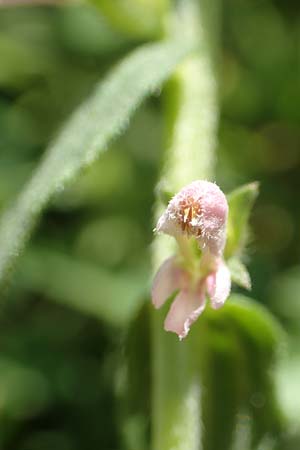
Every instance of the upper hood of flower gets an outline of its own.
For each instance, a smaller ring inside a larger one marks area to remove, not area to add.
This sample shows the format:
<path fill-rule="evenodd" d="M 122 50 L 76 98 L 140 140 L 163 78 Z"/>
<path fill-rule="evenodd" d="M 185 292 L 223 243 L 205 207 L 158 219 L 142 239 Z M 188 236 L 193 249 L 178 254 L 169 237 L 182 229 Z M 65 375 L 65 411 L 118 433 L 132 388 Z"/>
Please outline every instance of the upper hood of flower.
<path fill-rule="evenodd" d="M 172 198 L 163 214 L 159 219 L 156 228 L 157 232 L 162 232 L 177 237 L 183 234 L 189 236 L 194 236 L 197 240 L 202 250 L 208 249 L 213 255 L 218 256 L 222 254 L 224 249 L 226 237 L 226 227 L 228 212 L 228 204 L 224 194 L 217 185 L 211 182 L 201 180 L 197 180 L 184 187 L 181 191 Z"/>

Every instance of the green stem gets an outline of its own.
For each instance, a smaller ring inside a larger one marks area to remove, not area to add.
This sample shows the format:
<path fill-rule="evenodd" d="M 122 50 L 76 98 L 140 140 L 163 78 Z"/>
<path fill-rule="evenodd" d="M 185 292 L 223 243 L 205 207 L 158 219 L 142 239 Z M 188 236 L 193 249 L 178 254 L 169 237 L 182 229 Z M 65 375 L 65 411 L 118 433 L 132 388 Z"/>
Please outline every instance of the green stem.
<path fill-rule="evenodd" d="M 212 179 L 213 173 L 218 114 L 216 80 L 214 75 L 211 33 L 218 30 L 216 26 L 212 29 L 216 16 L 215 2 L 208 0 L 197 1 L 185 0 L 182 4 L 184 8 L 183 12 L 188 32 L 193 34 L 199 41 L 199 50 L 182 64 L 166 89 L 167 143 L 166 159 L 160 184 L 169 192 L 176 192 L 185 185 L 196 179 Z M 152 445 L 153 450 L 198 450 L 201 446 L 201 387 L 197 370 L 194 364 L 194 355 L 190 336 L 180 343 L 176 335 L 163 331 L 163 323 L 167 308 L 162 310 L 153 312 L 152 328 L 153 384 L 152 413 L 153 440 Z M 155 271 L 163 261 L 175 251 L 176 241 L 163 236 L 156 236 L 153 248 L 153 264 Z M 158 216 L 163 209 L 163 205 L 158 203 L 156 212 Z"/>

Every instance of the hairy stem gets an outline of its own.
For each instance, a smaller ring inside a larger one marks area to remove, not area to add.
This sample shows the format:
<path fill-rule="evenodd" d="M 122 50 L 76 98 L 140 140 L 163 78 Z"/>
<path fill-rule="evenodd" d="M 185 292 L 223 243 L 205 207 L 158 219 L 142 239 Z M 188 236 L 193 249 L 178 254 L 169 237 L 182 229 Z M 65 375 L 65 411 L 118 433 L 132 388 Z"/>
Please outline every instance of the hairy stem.
<path fill-rule="evenodd" d="M 167 129 L 166 157 L 160 184 L 167 192 L 175 193 L 186 184 L 196 179 L 212 179 L 214 168 L 214 151 L 216 140 L 218 114 L 216 80 L 213 67 L 214 51 L 213 32 L 217 31 L 216 20 L 217 14 L 216 3 L 209 0 L 187 0 L 182 3 L 182 8 L 179 12 L 179 22 L 186 21 L 187 35 L 192 33 L 199 43 L 198 51 L 181 65 L 166 89 L 166 107 Z M 199 450 L 201 446 L 201 387 L 197 370 L 194 363 L 191 335 L 181 343 L 174 334 L 167 333 L 162 329 L 166 308 L 161 311 L 153 313 L 153 339 L 152 343 L 153 365 L 153 397 L 152 401 L 153 421 L 153 450 Z M 175 241 L 164 236 L 157 236 L 153 246 L 153 264 L 155 271 L 162 262 L 174 252 Z M 157 216 L 162 212 L 163 206 L 158 202 L 156 210 Z"/>

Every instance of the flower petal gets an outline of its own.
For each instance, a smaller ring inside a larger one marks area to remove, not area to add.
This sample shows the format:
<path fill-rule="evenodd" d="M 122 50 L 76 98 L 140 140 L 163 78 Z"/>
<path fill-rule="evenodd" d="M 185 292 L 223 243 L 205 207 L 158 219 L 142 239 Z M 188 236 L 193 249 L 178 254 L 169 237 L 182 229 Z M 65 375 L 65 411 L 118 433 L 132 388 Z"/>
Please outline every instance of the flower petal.
<path fill-rule="evenodd" d="M 196 290 L 186 289 L 181 290 L 179 294 L 176 297 L 171 306 L 168 314 L 165 320 L 164 327 L 166 331 L 175 332 L 179 336 L 180 340 L 187 336 L 191 325 L 193 324 L 205 308 L 205 292 L 203 283 Z"/>
<path fill-rule="evenodd" d="M 181 270 L 175 263 L 175 257 L 173 256 L 164 261 L 164 262 L 160 267 L 154 278 L 152 288 L 152 302 L 155 308 L 160 308 L 175 290 L 179 288 L 180 281 L 181 277 Z"/>
<path fill-rule="evenodd" d="M 201 229 L 201 233 L 197 240 L 203 250 L 208 249 L 214 256 L 220 256 L 224 249 L 226 238 L 226 227 L 228 212 L 228 204 L 225 195 L 217 185 L 213 183 L 202 181 L 197 181 L 193 183 L 199 192 L 199 203 L 201 206 L 201 214 L 198 221 L 198 225 Z"/>
<path fill-rule="evenodd" d="M 176 237 L 181 234 L 181 228 L 178 222 L 174 219 L 173 215 L 172 214 L 171 216 L 168 207 L 166 210 L 159 219 L 156 226 L 155 230 L 159 233 L 163 233 Z"/>
<path fill-rule="evenodd" d="M 209 275 L 206 280 L 207 291 L 210 297 L 211 303 L 213 308 L 217 309 L 223 306 L 230 293 L 231 285 L 231 279 L 230 272 L 226 264 L 221 260 L 218 264 L 216 271 Z"/>

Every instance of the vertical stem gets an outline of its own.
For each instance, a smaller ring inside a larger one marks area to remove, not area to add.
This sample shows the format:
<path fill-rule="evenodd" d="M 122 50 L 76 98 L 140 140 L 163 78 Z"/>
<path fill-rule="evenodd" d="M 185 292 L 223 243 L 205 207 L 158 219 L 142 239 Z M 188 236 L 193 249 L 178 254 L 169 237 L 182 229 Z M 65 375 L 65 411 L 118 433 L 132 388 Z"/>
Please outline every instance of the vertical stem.
<path fill-rule="evenodd" d="M 217 32 L 216 21 L 217 12 L 216 5 L 217 1 L 205 0 L 184 0 L 179 15 L 179 22 L 184 22 L 188 34 L 193 34 L 199 43 L 198 51 L 184 62 L 174 76 L 166 90 L 167 141 L 166 158 L 160 185 L 169 192 L 175 193 L 186 184 L 196 179 L 209 179 L 213 178 L 214 158 L 218 115 L 216 82 L 213 65 L 213 48 L 211 36 Z M 153 421 L 153 450 L 199 450 L 201 446 L 201 388 L 194 359 L 191 335 L 181 343 L 174 334 L 167 333 L 162 329 L 166 308 L 161 311 L 153 313 L 152 341 L 153 367 L 153 396 L 152 401 Z M 153 263 L 155 271 L 161 263 L 174 252 L 175 241 L 164 236 L 157 236 L 153 246 Z M 159 216 L 164 206 L 158 203 L 156 212 Z"/>

